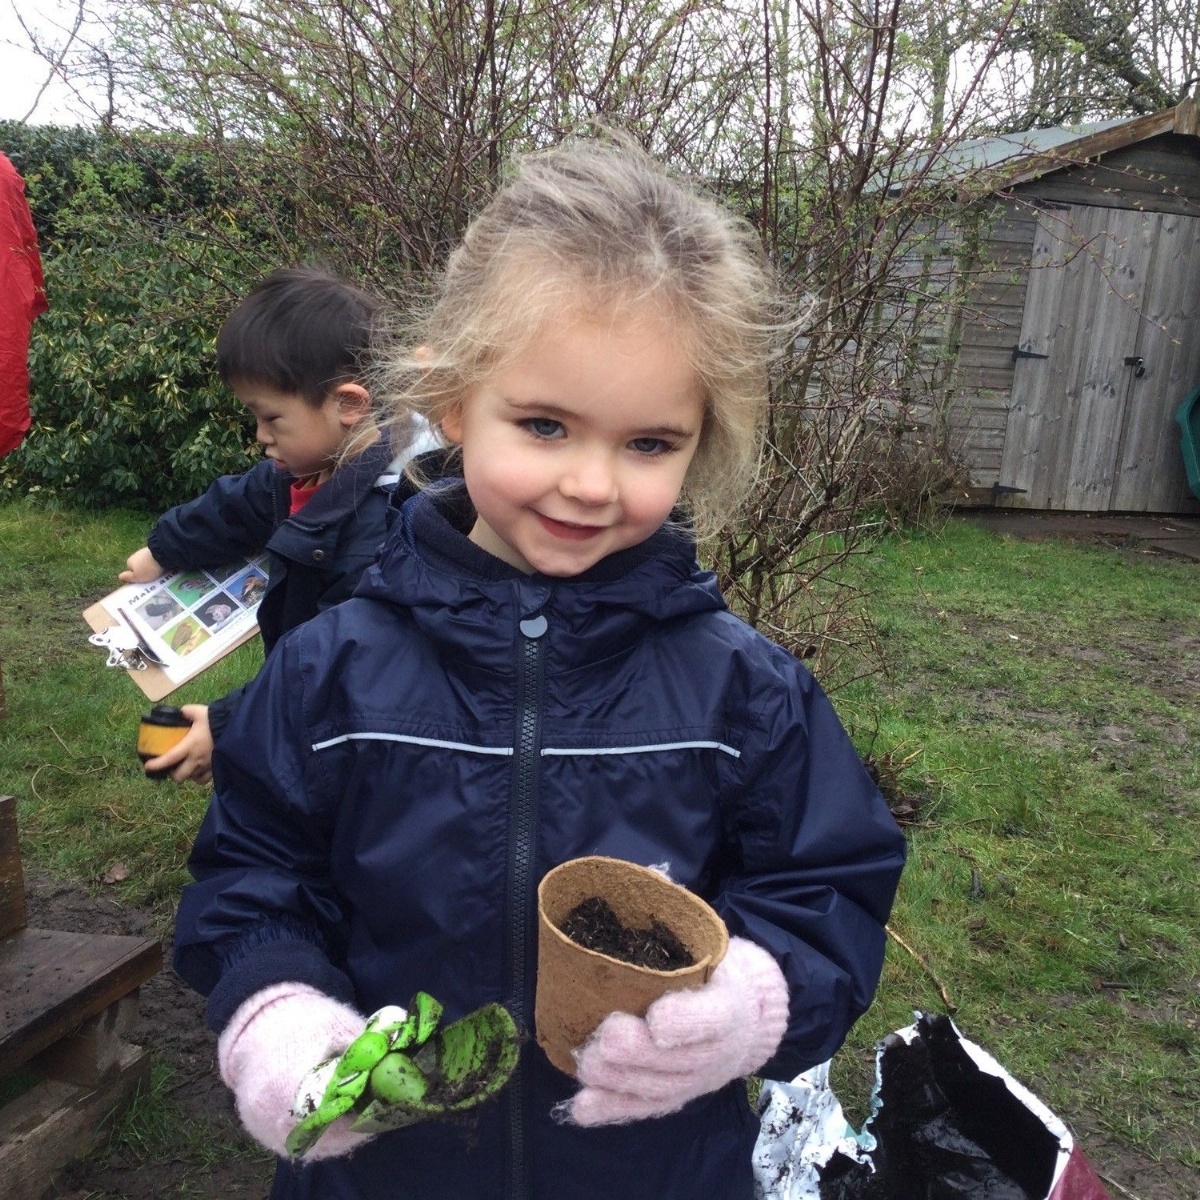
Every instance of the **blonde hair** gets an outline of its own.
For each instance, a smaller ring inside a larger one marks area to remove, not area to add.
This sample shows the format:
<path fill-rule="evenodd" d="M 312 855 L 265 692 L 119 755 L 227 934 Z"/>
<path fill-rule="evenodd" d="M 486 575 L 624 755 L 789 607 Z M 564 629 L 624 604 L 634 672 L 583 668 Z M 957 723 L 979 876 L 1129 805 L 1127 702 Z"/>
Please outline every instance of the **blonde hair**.
<path fill-rule="evenodd" d="M 773 278 L 753 228 L 695 189 L 678 181 L 639 148 L 621 138 L 568 141 L 516 160 L 511 176 L 469 226 L 438 282 L 431 306 L 409 329 L 404 346 L 384 356 L 383 390 L 399 423 L 417 411 L 436 425 L 460 401 L 465 391 L 522 351 L 548 322 L 570 312 L 623 314 L 646 305 L 672 325 L 702 386 L 705 408 L 700 440 L 681 496 L 700 535 L 725 524 L 753 478 L 759 457 L 759 432 L 766 409 L 769 359 L 776 332 Z"/>

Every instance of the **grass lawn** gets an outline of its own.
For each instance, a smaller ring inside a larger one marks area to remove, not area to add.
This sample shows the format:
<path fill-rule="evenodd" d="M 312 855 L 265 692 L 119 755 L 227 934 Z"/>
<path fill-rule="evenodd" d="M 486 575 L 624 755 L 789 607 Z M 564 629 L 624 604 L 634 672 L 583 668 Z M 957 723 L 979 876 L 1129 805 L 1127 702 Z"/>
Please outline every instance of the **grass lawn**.
<path fill-rule="evenodd" d="M 863 750 L 897 762 L 914 755 L 899 783 L 922 802 L 891 927 L 926 963 L 893 942 L 876 1004 L 853 1034 L 858 1047 L 909 1020 L 913 1007 L 944 1011 L 941 989 L 956 1007 L 955 1021 L 1087 1138 L 1091 1133 L 1160 1161 L 1165 1174 L 1193 1172 L 1173 1195 L 1200 1195 L 1200 957 L 1196 884 L 1200 850 L 1200 632 L 1197 564 L 1107 547 L 1011 540 L 956 519 L 937 533 L 890 539 L 855 564 L 855 577 L 870 592 L 889 671 L 838 693 L 835 701 Z M 851 1049 L 835 1067 L 835 1083 L 865 1069 Z"/>
<path fill-rule="evenodd" d="M 146 780 L 134 751 L 139 717 L 152 706 L 123 670 L 104 667 L 105 651 L 89 646 L 82 610 L 118 585 L 116 577 L 128 554 L 142 545 L 152 520 L 145 515 L 125 512 L 90 514 L 38 511 L 12 504 L 0 506 L 0 588 L 5 598 L 0 644 L 9 719 L 0 723 L 0 791 L 17 795 L 24 853 L 52 872 L 97 885 L 105 873 L 120 864 L 129 874 L 117 889 L 125 899 L 168 916 L 186 876 L 184 865 L 194 832 L 207 804 L 208 787 Z M 169 703 L 206 702 L 252 676 L 262 661 L 257 638 L 170 696 Z"/>
<path fill-rule="evenodd" d="M 956 519 L 939 532 L 888 538 L 852 564 L 853 581 L 868 591 L 888 670 L 837 691 L 834 701 L 858 743 L 915 812 L 909 852 L 879 997 L 834 1064 L 834 1085 L 856 1121 L 862 1120 L 876 1037 L 911 1022 L 913 1010 L 944 1011 L 949 1000 L 961 1031 L 990 1051 L 1076 1129 L 1090 1158 L 1115 1175 L 1129 1155 L 1161 1173 L 1162 1190 L 1126 1186 L 1139 1197 L 1200 1194 L 1200 960 L 1196 881 L 1200 852 L 1200 635 L 1197 602 L 1200 566 L 1126 549 L 1013 541 Z M 0 651 L 9 717 L 0 723 L 0 790 L 19 796 L 25 856 L 45 869 L 156 911 L 167 929 L 190 841 L 204 808 L 208 789 L 145 781 L 133 751 L 138 715 L 149 705 L 122 672 L 104 669 L 102 652 L 88 646 L 80 610 L 112 587 L 125 555 L 140 545 L 149 521 L 143 515 L 46 513 L 0 504 Z M 211 699 L 258 669 L 255 642 L 170 697 L 173 703 Z M 129 875 L 112 886 L 99 881 L 118 863 Z"/>

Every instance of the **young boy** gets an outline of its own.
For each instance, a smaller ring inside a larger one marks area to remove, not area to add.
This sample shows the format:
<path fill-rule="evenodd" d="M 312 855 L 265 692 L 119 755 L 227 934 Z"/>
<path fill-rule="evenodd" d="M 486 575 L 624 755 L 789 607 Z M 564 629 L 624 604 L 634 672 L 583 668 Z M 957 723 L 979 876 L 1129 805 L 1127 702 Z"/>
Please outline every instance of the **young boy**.
<path fill-rule="evenodd" d="M 396 450 L 374 425 L 370 394 L 362 381 L 363 361 L 379 305 L 373 297 L 343 281 L 313 269 L 293 268 L 274 271 L 239 304 L 221 328 L 217 342 L 218 373 L 256 419 L 256 437 L 265 449 L 266 460 L 240 475 L 221 477 L 200 497 L 164 513 L 148 536 L 147 545 L 130 555 L 119 579 L 126 583 L 150 582 L 168 571 L 221 565 L 247 554 L 269 551 L 269 580 L 257 614 L 266 655 L 285 632 L 350 595 L 383 538 L 385 510 L 397 475 Z M 183 706 L 192 728 L 180 743 L 145 765 L 148 771 L 170 770 L 173 780 L 209 781 L 214 743 L 240 703 L 243 688 L 211 703 Z"/>

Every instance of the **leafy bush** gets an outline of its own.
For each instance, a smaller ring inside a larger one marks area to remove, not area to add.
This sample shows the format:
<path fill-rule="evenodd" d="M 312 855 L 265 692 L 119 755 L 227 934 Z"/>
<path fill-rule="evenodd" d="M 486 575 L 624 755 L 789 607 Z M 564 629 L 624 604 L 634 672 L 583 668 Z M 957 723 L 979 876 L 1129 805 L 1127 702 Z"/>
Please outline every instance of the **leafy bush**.
<path fill-rule="evenodd" d="M 0 493 L 89 506 L 138 505 L 159 508 L 197 495 L 216 475 L 244 470 L 254 459 L 252 431 L 244 411 L 215 375 L 214 343 L 219 323 L 251 282 L 276 263 L 266 253 L 263 222 L 273 216 L 238 202 L 237 182 L 187 139 L 143 136 L 119 139 L 84 130 L 29 127 L 0 122 L 0 145 L 24 176 L 40 239 L 50 310 L 35 323 L 30 350 L 32 426 L 23 445 L 0 462 Z"/>

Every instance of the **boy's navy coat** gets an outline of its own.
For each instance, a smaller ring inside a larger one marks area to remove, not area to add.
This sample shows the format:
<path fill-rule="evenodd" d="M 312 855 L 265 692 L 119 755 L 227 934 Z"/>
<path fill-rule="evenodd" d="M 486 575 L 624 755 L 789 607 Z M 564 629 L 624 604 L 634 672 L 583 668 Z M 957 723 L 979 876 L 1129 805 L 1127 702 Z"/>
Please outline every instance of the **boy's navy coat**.
<path fill-rule="evenodd" d="M 380 484 L 395 455 L 384 437 L 336 469 L 299 512 L 289 517 L 290 487 L 296 478 L 266 458 L 242 474 L 219 477 L 202 495 L 163 514 L 146 541 L 156 561 L 168 571 L 218 566 L 267 550 L 269 557 L 268 583 L 257 616 L 265 654 L 269 655 L 279 636 L 349 596 L 372 561 L 384 537 L 390 488 Z M 242 688 L 210 704 L 208 716 L 214 740 L 224 730 L 241 700 Z"/>
<path fill-rule="evenodd" d="M 570 580 L 520 575 L 468 542 L 454 497 L 441 491 L 405 503 L 382 555 L 352 598 L 282 639 L 216 751 L 216 791 L 194 850 L 176 927 L 176 966 L 209 999 L 209 1021 L 219 1031 L 241 1001 L 268 983 L 300 979 L 370 1011 L 425 989 L 445 1004 L 449 1021 L 491 1000 L 505 1002 L 529 1034 L 518 1077 L 471 1125 L 422 1125 L 380 1136 L 352 1156 L 301 1167 L 281 1164 L 273 1196 L 316 1200 L 693 1198 L 752 1197 L 750 1153 L 759 1126 L 740 1081 L 663 1119 L 590 1130 L 554 1123 L 550 1110 L 578 1086 L 551 1067 L 533 1038 L 536 884 L 549 869 L 569 858 L 597 853 L 657 865 L 713 903 L 733 934 L 756 940 L 776 957 L 792 985 L 791 1024 L 782 1046 L 761 1073 L 784 1080 L 831 1055 L 872 997 L 881 970 L 887 918 L 905 855 L 902 837 L 821 690 L 802 665 L 727 612 L 711 575 L 699 570 L 687 539 L 668 530 Z"/>

